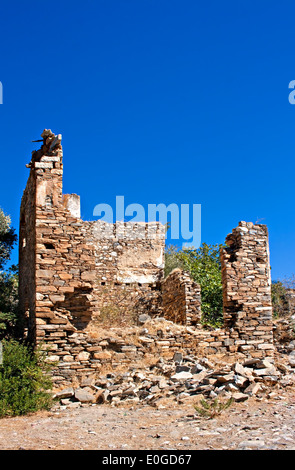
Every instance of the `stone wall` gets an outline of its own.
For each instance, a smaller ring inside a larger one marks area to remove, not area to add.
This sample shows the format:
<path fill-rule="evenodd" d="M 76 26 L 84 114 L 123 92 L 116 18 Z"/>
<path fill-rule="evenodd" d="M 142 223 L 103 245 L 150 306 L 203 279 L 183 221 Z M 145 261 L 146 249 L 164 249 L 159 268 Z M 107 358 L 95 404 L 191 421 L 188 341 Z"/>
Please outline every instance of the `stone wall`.
<path fill-rule="evenodd" d="M 35 199 L 36 189 L 36 182 L 32 175 L 30 175 L 21 203 L 20 214 L 19 245 L 19 304 L 20 310 L 25 318 L 30 335 L 34 338 L 35 334 L 35 320 L 36 298 L 36 233 L 35 226 L 36 228 L 35 218 L 31 215 L 36 213 L 36 203 Z"/>
<path fill-rule="evenodd" d="M 201 319 L 201 295 L 200 286 L 191 279 L 189 273 L 175 268 L 166 278 L 162 283 L 162 302 L 163 314 L 165 318 L 174 322 L 186 325 L 196 325 L 200 323 Z"/>
<path fill-rule="evenodd" d="M 75 331 L 83 331 L 92 322 L 99 322 L 101 314 L 112 307 L 120 317 L 124 313 L 131 316 L 137 312 L 141 313 L 152 310 L 158 303 L 160 282 L 163 277 L 165 237 L 165 227 L 159 223 L 140 223 L 136 224 L 120 222 L 112 224 L 100 221 L 84 221 L 80 219 L 80 201 L 78 195 L 62 195 L 63 155 L 60 136 L 55 136 L 49 129 L 42 133 L 43 143 L 40 150 L 33 152 L 30 164 L 30 175 L 21 203 L 19 260 L 20 268 L 20 287 L 21 311 L 29 318 L 28 333 L 32 341 L 53 344 L 61 351 L 67 351 L 70 335 Z"/>
<path fill-rule="evenodd" d="M 224 327 L 230 331 L 230 336 L 235 339 L 235 345 L 239 342 L 241 351 L 250 351 L 253 355 L 262 357 L 266 354 L 270 354 L 273 349 L 273 332 L 270 267 L 269 262 L 268 231 L 266 225 L 256 225 L 252 223 L 240 222 L 238 227 L 233 230 L 226 238 L 227 248 L 223 249 L 221 253 L 223 288 L 224 322 Z"/>

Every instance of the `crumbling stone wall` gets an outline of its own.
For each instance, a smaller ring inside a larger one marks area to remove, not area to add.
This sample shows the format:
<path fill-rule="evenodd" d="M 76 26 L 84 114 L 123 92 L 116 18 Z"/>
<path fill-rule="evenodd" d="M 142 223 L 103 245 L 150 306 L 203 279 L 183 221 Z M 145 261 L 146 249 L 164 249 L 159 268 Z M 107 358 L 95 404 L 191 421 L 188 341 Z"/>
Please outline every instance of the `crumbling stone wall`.
<path fill-rule="evenodd" d="M 165 234 L 165 228 L 161 223 L 139 224 L 119 222 L 111 225 L 101 221 L 81 221 L 80 216 L 80 201 L 78 195 L 62 195 L 63 155 L 60 136 L 55 136 L 49 129 L 42 133 L 43 143 L 40 150 L 33 152 L 30 164 L 30 176 L 21 202 L 19 259 L 20 269 L 20 295 L 22 312 L 29 317 L 28 329 L 30 338 L 36 342 L 54 343 L 61 355 L 68 347 L 69 336 L 75 331 L 85 329 L 93 321 L 98 321 L 102 309 L 115 304 L 120 304 L 120 309 L 136 308 L 137 304 L 141 313 L 158 299 L 159 283 L 163 277 Z"/>
<path fill-rule="evenodd" d="M 35 249 L 36 243 L 35 220 L 31 215 L 36 212 L 36 203 L 35 199 L 36 189 L 36 182 L 32 175 L 30 175 L 27 184 L 21 203 L 20 214 L 19 245 L 19 294 L 19 306 L 24 318 L 27 320 L 28 328 L 29 332 L 34 336 L 35 326 L 36 292 L 36 260 Z"/>
<path fill-rule="evenodd" d="M 201 322 L 201 295 L 200 286 L 191 279 L 189 273 L 175 268 L 166 278 L 162 283 L 162 303 L 163 313 L 165 318 L 174 322 L 186 325 L 196 325 Z"/>
<path fill-rule="evenodd" d="M 235 343 L 241 351 L 248 352 L 255 356 L 262 356 L 266 353 L 270 354 L 273 349 L 273 331 L 271 293 L 271 283 L 269 257 L 268 234 L 266 225 L 256 225 L 252 223 L 240 222 L 238 227 L 233 230 L 226 238 L 227 247 L 221 251 L 224 313 L 224 327 L 230 331 L 230 337 L 235 339 Z"/>
<path fill-rule="evenodd" d="M 224 295 L 224 328 L 210 331 L 200 328 L 201 312 L 200 287 L 191 280 L 188 273 L 178 270 L 172 272 L 167 278 L 163 280 L 165 236 L 165 227 L 159 223 L 130 223 L 118 222 L 112 225 L 102 221 L 83 221 L 80 217 L 80 197 L 74 194 L 66 195 L 62 194 L 63 156 L 60 135 L 56 136 L 49 129 L 42 133 L 43 143 L 40 149 L 32 153 L 28 182 L 21 201 L 19 257 L 20 280 L 19 289 L 21 311 L 28 319 L 28 335 L 30 340 L 43 345 L 48 352 L 48 360 L 56 363 L 54 382 L 60 386 L 100 373 L 102 366 L 116 367 L 144 360 L 151 356 L 172 355 L 179 350 L 190 353 L 214 354 L 219 353 L 229 354 L 240 353 L 253 357 L 269 357 L 273 354 L 272 313 L 270 290 L 270 275 L 267 230 L 265 226 L 241 222 L 226 239 L 228 247 L 221 252 Z M 178 322 L 180 330 L 172 333 L 169 325 L 157 330 L 156 334 L 134 333 L 137 338 L 136 345 L 130 337 L 115 341 L 111 334 L 98 336 L 92 332 L 101 327 L 104 314 L 110 320 L 119 316 L 123 327 L 128 318 L 135 320 L 141 313 L 146 313 L 151 317 L 164 317 L 166 322 Z"/>

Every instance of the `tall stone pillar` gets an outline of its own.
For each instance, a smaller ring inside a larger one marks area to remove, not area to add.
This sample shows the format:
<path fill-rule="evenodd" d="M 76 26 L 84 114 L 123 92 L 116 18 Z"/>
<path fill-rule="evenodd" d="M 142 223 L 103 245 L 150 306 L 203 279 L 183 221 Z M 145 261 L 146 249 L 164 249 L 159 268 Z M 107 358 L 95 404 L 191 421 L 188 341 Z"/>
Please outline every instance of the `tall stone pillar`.
<path fill-rule="evenodd" d="M 85 240 L 83 236 L 82 224 L 80 218 L 80 203 L 78 195 L 62 195 L 63 171 L 63 152 L 61 142 L 61 135 L 55 135 L 49 129 L 42 132 L 43 143 L 40 149 L 32 153 L 32 160 L 27 166 L 31 169 L 27 185 L 22 198 L 20 220 L 19 264 L 20 276 L 19 292 L 21 313 L 28 319 L 28 337 L 33 343 L 58 341 L 66 343 L 66 336 L 75 329 L 71 322 L 75 323 L 75 328 L 81 328 L 89 322 L 94 308 L 92 296 L 93 285 L 95 281 L 95 274 L 94 248 L 92 243 Z"/>
<path fill-rule="evenodd" d="M 47 249 L 53 248 L 50 241 L 45 245 L 40 245 L 40 238 L 44 233 L 48 234 L 49 232 L 47 225 L 50 220 L 54 219 L 53 211 L 55 207 L 61 204 L 62 198 L 62 178 L 63 172 L 61 139 L 61 135 L 56 136 L 49 130 L 46 130 L 42 133 L 43 143 L 40 150 L 32 152 L 31 162 L 26 166 L 31 169 L 26 187 L 22 197 L 20 212 L 19 245 L 19 288 L 20 308 L 21 314 L 27 319 L 28 335 L 30 340 L 35 341 L 36 333 L 36 312 L 39 308 L 37 290 L 36 286 L 40 277 L 40 270 L 38 273 L 37 268 L 43 255 L 40 252 L 40 248 Z"/>
<path fill-rule="evenodd" d="M 249 354 L 253 357 L 273 356 L 273 328 L 271 294 L 271 282 L 269 257 L 268 231 L 266 225 L 256 225 L 252 223 L 240 222 L 238 227 L 234 229 L 226 238 L 226 248 L 221 250 L 224 320 L 225 328 L 229 330 L 229 334 L 238 350 Z"/>

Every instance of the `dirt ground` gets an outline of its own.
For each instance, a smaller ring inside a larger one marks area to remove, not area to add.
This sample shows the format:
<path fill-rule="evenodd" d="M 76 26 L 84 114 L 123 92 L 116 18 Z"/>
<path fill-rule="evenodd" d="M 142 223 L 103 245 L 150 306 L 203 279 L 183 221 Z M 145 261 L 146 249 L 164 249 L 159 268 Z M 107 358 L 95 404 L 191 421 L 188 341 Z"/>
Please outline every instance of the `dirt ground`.
<path fill-rule="evenodd" d="M 138 405 L 134 406 L 88 405 L 73 409 L 56 409 L 49 412 L 41 412 L 27 416 L 0 419 L 0 450 L 105 450 L 109 452 L 117 450 L 167 450 L 179 450 L 188 452 L 196 450 L 295 450 L 295 390 L 290 388 L 274 398 L 258 400 L 253 397 L 244 402 L 233 404 L 216 417 L 209 419 L 197 415 L 192 402 L 180 405 L 175 402 L 162 403 L 158 408 Z"/>

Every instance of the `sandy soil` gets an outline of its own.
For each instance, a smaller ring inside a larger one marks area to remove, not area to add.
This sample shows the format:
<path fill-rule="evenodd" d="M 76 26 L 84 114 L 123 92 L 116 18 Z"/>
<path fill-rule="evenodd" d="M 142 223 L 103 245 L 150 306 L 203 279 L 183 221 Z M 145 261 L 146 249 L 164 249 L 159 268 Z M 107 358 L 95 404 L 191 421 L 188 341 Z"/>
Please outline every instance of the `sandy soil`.
<path fill-rule="evenodd" d="M 73 409 L 58 409 L 48 412 L 41 412 L 28 416 L 0 419 L 0 450 L 107 450 L 181 450 L 187 452 L 197 450 L 295 450 L 295 390 L 287 389 L 273 399 L 258 400 L 253 397 L 243 403 L 234 403 L 219 415 L 211 419 L 201 417 L 196 413 L 192 402 L 180 405 L 176 403 L 162 403 L 159 409 L 148 406 L 132 406 L 88 405 Z"/>

